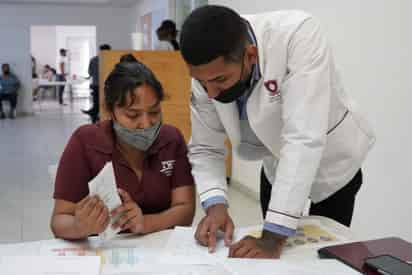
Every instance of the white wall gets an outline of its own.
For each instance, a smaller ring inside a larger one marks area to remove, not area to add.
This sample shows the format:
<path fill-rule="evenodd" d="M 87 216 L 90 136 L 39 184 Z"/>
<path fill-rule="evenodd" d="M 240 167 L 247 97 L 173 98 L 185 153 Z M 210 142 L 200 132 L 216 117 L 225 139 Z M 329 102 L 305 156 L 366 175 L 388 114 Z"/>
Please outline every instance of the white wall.
<path fill-rule="evenodd" d="M 88 76 L 88 66 L 90 58 L 96 55 L 96 26 L 31 26 L 31 53 L 36 59 L 38 76 L 43 72 L 44 65 L 48 64 L 54 68 L 58 69 L 58 64 L 56 64 L 59 54 L 59 49 L 64 48 L 69 50 L 71 75 L 75 74 L 79 76 Z M 88 46 L 86 49 L 82 48 L 82 44 L 78 45 L 75 49 L 71 49 L 68 43 L 72 39 L 80 39 L 88 41 Z M 81 85 L 84 87 L 88 87 L 88 81 Z M 87 90 L 86 93 L 88 95 Z"/>
<path fill-rule="evenodd" d="M 131 17 L 133 21 L 131 24 L 135 26 L 134 31 L 138 32 L 142 32 L 141 17 L 149 13 L 152 13 L 152 50 L 157 42 L 155 31 L 160 25 L 161 21 L 165 19 L 170 19 L 175 21 L 177 26 L 178 31 L 180 29 L 184 19 L 190 11 L 192 9 L 195 7 L 207 4 L 207 0 L 140 0 L 135 6 L 132 10 L 133 15 Z"/>
<path fill-rule="evenodd" d="M 67 39 L 73 37 L 77 37 L 88 38 L 91 40 L 96 41 L 96 27 L 94 26 L 57 26 L 56 28 L 57 38 L 56 36 L 57 41 L 56 48 L 55 47 L 56 54 L 57 56 L 59 49 L 63 48 L 67 48 Z M 94 46 L 91 50 L 91 55 L 96 55 L 96 45 L 94 45 Z"/>
<path fill-rule="evenodd" d="M 253 13 L 283 9 L 303 9 L 317 16 L 322 21 L 335 52 L 336 59 L 341 71 L 348 93 L 357 100 L 375 129 L 377 136 L 377 141 L 364 166 L 365 182 L 358 197 L 352 229 L 363 237 L 375 237 L 397 235 L 412 241 L 412 199 L 411 164 L 410 157 L 412 153 L 410 121 L 412 117 L 412 84 L 410 80 L 412 59 L 412 37 L 410 29 L 412 19 L 409 14 L 412 9 L 412 2 L 400 0 L 366 0 L 330 1 L 314 0 L 310 1 L 296 0 L 269 0 L 254 2 L 243 0 L 213 0 L 209 3 L 229 6 L 241 13 Z M 234 159 L 234 179 L 255 178 L 256 172 L 256 164 L 246 168 L 243 163 L 239 167 Z M 257 184 L 256 178 L 253 184 Z M 249 180 L 246 184 L 251 184 Z"/>
<path fill-rule="evenodd" d="M 53 67 L 55 67 L 56 59 L 57 54 L 55 52 L 57 47 L 57 43 L 56 26 L 33 26 L 30 31 L 31 35 L 31 54 L 36 58 L 37 66 L 37 72 L 40 73 L 44 65 L 48 64 Z"/>
<path fill-rule="evenodd" d="M 141 17 L 149 13 L 152 13 L 152 22 L 151 45 L 153 50 L 157 42 L 157 37 L 155 33 L 156 29 L 159 27 L 161 22 L 166 19 L 174 19 L 174 9 L 173 11 L 174 4 L 174 0 L 140 0 L 134 7 L 132 10 L 132 23 L 135 32 L 143 32 L 143 28 L 141 22 Z"/>
<path fill-rule="evenodd" d="M 57 69 L 58 68 L 57 57 L 59 54 L 59 50 L 63 48 L 68 50 L 68 56 L 70 61 L 69 72 L 70 75 L 77 74 L 75 75 L 86 76 L 88 75 L 88 66 L 90 59 L 96 55 L 96 26 L 57 26 L 56 29 L 57 36 L 56 39 L 56 48 L 54 49 L 56 58 L 54 63 Z M 87 41 L 88 45 L 84 48 L 79 46 L 84 44 L 76 44 L 77 47 L 71 48 L 69 44 L 69 39 L 78 39 Z"/>
<path fill-rule="evenodd" d="M 21 112 L 22 110 L 31 112 L 32 95 L 31 94 L 31 81 L 32 77 L 31 73 L 31 69 L 30 42 L 30 36 L 29 29 L 22 26 L 5 26 L 0 23 L 0 34 L 2 38 L 0 44 L 0 64 L 9 63 L 12 71 L 16 74 L 22 85 L 19 91 L 17 111 Z M 29 96 L 26 95 L 29 91 Z"/>
<path fill-rule="evenodd" d="M 167 18 L 164 19 L 173 19 L 174 15 L 172 8 L 171 10 L 171 5 L 170 0 L 140 0 L 135 6 L 133 9 L 133 15 L 132 15 L 134 22 L 135 29 L 134 30 L 139 32 L 142 31 L 141 26 L 141 16 L 145 15 L 151 12 L 164 9 L 166 12 L 165 14 Z M 159 26 L 154 26 L 155 29 Z"/>
<path fill-rule="evenodd" d="M 178 29 L 180 29 L 182 26 L 186 17 L 190 14 L 192 10 L 198 7 L 208 4 L 208 0 L 176 0 L 174 1 L 175 11 L 175 17 L 175 21 Z"/>
<path fill-rule="evenodd" d="M 2 38 L 1 47 L 3 51 L 3 44 L 7 43 L 16 48 L 11 50 L 13 55 L 23 58 L 24 55 L 30 57 L 30 25 L 88 25 L 97 27 L 97 44 L 106 43 L 111 44 L 114 49 L 127 49 L 131 48 L 131 41 L 130 34 L 134 27 L 131 23 L 131 18 L 132 14 L 129 8 L 73 5 L 22 5 L 0 4 L 0 34 Z M 21 93 L 24 98 L 20 97 L 20 102 L 18 108 L 19 113 L 32 113 L 31 92 L 31 79 L 25 77 L 30 71 L 31 66 L 21 66 L 16 73 L 23 79 L 24 91 Z M 13 33 L 5 39 L 5 32 L 18 28 L 19 32 Z"/>

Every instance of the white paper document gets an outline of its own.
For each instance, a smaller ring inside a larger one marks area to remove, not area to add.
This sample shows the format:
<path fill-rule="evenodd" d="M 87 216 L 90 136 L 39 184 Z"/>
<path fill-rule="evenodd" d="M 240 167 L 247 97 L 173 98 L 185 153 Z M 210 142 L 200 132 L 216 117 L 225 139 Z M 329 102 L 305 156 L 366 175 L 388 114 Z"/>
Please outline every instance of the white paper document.
<path fill-rule="evenodd" d="M 110 211 L 111 211 L 118 207 L 122 204 L 117 188 L 114 173 L 113 167 L 111 161 L 105 165 L 105 166 L 97 176 L 93 180 L 89 182 L 89 186 L 90 196 L 97 195 L 104 203 Z M 120 228 L 116 229 L 117 230 L 112 229 L 111 225 L 116 222 L 120 215 L 111 218 L 110 224 L 103 233 L 99 234 L 100 239 L 104 242 L 109 240 L 116 236 L 116 235 L 120 230 Z"/>
<path fill-rule="evenodd" d="M 228 258 L 229 248 L 225 246 L 224 242 L 223 233 L 218 234 L 217 242 L 215 252 L 211 254 L 208 252 L 208 248 L 198 244 L 194 237 L 196 229 L 191 227 L 176 227 L 171 234 L 161 257 L 161 261 L 165 263 L 170 263 L 183 262 L 189 264 L 207 264 L 219 262 Z M 302 221 L 298 228 L 295 236 L 288 238 L 287 243 L 282 253 L 283 256 L 289 256 L 306 250 L 311 251 L 315 251 L 319 248 L 345 239 L 330 232 L 318 223 L 311 221 L 306 222 Z M 261 236 L 262 229 L 262 225 L 255 226 L 236 228 L 233 237 L 232 243 L 236 243 L 248 235 L 258 238 Z M 312 253 L 313 255 L 312 259 L 317 259 L 316 253 Z"/>
<path fill-rule="evenodd" d="M 138 267 L 132 271 L 115 271 L 106 273 L 103 275 L 231 275 L 233 274 L 221 265 L 199 265 L 165 264 L 147 264 Z"/>
<path fill-rule="evenodd" d="M 208 252 L 208 248 L 201 245 L 194 238 L 195 229 L 188 227 L 176 227 L 171 233 L 168 241 L 159 260 L 164 263 L 204 264 L 211 264 L 219 262 L 227 258 L 229 252 L 229 248 L 225 246 L 223 232 L 222 234 L 218 234 L 215 252 L 211 254 Z M 250 232 L 258 230 L 260 226 L 258 226 L 236 229 L 233 236 L 233 242 L 236 242 L 240 240 Z"/>
<path fill-rule="evenodd" d="M 38 256 L 40 253 L 41 241 L 37 241 L 37 242 L 15 243 L 17 244 L 4 244 L 0 245 L 0 263 L 3 256 Z"/>
<path fill-rule="evenodd" d="M 81 257 L 53 257 L 31 256 L 5 256 L 0 264 L 0 273 L 3 275 L 22 275 L 26 274 L 35 275 L 64 275 L 68 274 L 73 275 L 100 275 L 100 257 L 93 256 Z"/>
<path fill-rule="evenodd" d="M 141 246 L 131 245 L 128 248 L 124 242 L 123 246 L 115 246 L 108 242 L 103 245 L 97 246 L 96 242 L 89 239 L 89 241 L 83 242 L 72 242 L 60 240 L 56 240 L 47 242 L 44 242 L 40 250 L 40 256 L 60 256 L 64 257 L 81 256 L 98 256 L 101 260 L 102 274 L 106 274 L 106 272 L 119 271 L 129 271 L 134 270 L 139 266 L 149 262 L 153 262 L 158 258 L 158 254 L 155 254 Z"/>

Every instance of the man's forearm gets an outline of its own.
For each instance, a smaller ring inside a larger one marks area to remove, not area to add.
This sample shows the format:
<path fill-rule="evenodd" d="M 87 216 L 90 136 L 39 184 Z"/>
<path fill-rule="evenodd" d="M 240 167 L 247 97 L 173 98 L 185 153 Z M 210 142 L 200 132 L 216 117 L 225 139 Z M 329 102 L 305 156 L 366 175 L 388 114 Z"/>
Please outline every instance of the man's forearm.
<path fill-rule="evenodd" d="M 265 230 L 262 231 L 262 236 L 261 238 L 257 240 L 257 245 L 262 249 L 266 251 L 270 251 L 272 257 L 278 258 L 280 255 L 288 237 L 286 236 L 275 233 Z"/>
<path fill-rule="evenodd" d="M 269 231 L 265 230 L 262 231 L 262 236 L 261 238 L 262 240 L 271 244 L 275 244 L 287 242 L 286 241 L 288 237 L 288 236 L 283 235 Z"/>

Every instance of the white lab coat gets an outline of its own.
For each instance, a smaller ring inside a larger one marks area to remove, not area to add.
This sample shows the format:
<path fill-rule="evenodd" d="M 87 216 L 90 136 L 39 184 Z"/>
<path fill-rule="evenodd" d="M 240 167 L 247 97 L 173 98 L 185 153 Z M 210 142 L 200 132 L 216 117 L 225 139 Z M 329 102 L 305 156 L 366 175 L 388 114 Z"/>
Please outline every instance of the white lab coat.
<path fill-rule="evenodd" d="M 317 20 L 310 15 L 300 11 L 280 11 L 243 17 L 250 23 L 257 40 L 259 63 L 262 77 L 253 90 L 247 103 L 247 113 L 252 130 L 273 156 L 263 158 L 264 172 L 273 186 L 266 221 L 296 229 L 296 225 L 309 196 L 314 203 L 324 200 L 347 184 L 360 168 L 362 163 L 375 140 L 373 131 L 363 117 L 359 113 L 354 103 L 345 93 L 334 64 L 330 49 Z M 236 103 L 223 104 L 208 98 L 207 93 L 197 81 L 193 79 L 192 86 L 191 113 L 192 121 L 192 136 L 189 146 L 189 158 L 192 165 L 192 171 L 202 202 L 214 196 L 222 196 L 226 198 L 225 152 L 224 139 L 229 136 L 234 151 L 240 143 L 239 115 Z"/>

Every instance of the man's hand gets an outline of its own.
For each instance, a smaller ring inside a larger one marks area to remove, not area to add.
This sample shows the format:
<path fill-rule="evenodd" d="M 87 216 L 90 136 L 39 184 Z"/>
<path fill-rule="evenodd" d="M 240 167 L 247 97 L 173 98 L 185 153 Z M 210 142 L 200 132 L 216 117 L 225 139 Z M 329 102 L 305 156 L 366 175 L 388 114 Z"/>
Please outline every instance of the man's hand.
<path fill-rule="evenodd" d="M 249 236 L 247 236 L 237 243 L 231 246 L 229 250 L 229 257 L 238 258 L 255 258 L 278 259 L 284 246 L 286 242 L 287 237 L 270 232 L 264 230 L 261 238 L 257 238 Z"/>
<path fill-rule="evenodd" d="M 109 212 L 107 208 L 101 200 L 96 196 L 92 197 L 88 196 L 76 204 L 74 218 L 74 224 L 77 230 L 85 237 L 94 234 L 98 234 L 104 231 L 109 224 L 110 221 Z"/>
<path fill-rule="evenodd" d="M 134 201 L 126 191 L 119 189 L 119 193 L 122 199 L 122 205 L 112 211 L 111 214 L 113 217 L 120 214 L 120 218 L 112 225 L 113 229 L 119 228 L 122 230 L 129 230 L 133 233 L 143 233 L 144 229 L 144 220 L 142 212 L 139 206 Z"/>
<path fill-rule="evenodd" d="M 218 230 L 224 231 L 224 237 L 225 245 L 228 246 L 230 245 L 233 237 L 234 225 L 232 220 L 228 213 L 226 205 L 222 204 L 219 204 L 211 206 L 207 209 L 207 214 L 199 223 L 195 234 L 195 238 L 200 244 L 204 246 L 208 246 L 209 252 L 214 252 L 216 247 L 217 238 L 216 237 Z"/>

